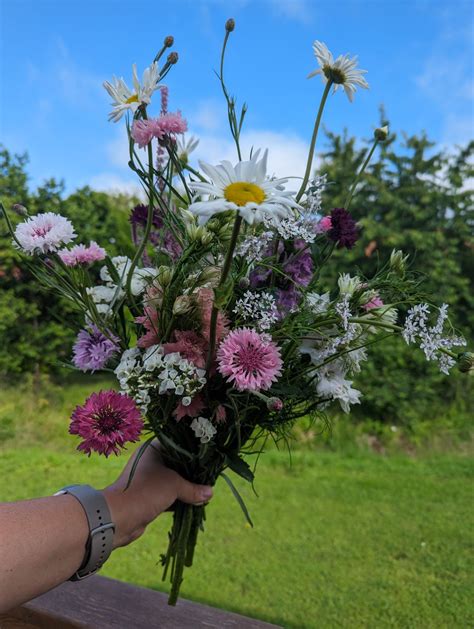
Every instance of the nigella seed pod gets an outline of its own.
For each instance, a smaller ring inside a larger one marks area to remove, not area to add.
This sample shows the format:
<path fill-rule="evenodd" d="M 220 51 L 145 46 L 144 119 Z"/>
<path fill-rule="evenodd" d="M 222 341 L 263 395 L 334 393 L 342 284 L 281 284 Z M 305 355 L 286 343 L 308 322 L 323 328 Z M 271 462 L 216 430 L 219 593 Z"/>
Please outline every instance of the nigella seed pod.
<path fill-rule="evenodd" d="M 267 408 L 271 411 L 279 412 L 281 411 L 283 407 L 283 403 L 281 399 L 277 397 L 272 397 L 268 399 L 267 404 Z"/>
<path fill-rule="evenodd" d="M 172 46 L 174 42 L 174 37 L 170 35 L 164 38 L 164 46 L 168 48 Z"/>
<path fill-rule="evenodd" d="M 468 373 L 474 369 L 474 354 L 471 352 L 465 352 L 458 354 L 457 360 L 458 362 L 458 369 L 463 373 Z"/>
<path fill-rule="evenodd" d="M 235 20 L 232 18 L 230 18 L 226 21 L 225 26 L 225 30 L 230 33 L 231 32 L 235 29 Z"/>
<path fill-rule="evenodd" d="M 18 215 L 24 217 L 28 216 L 28 211 L 26 207 L 21 204 L 15 204 L 12 206 L 12 210 Z"/>
<path fill-rule="evenodd" d="M 376 128 L 374 132 L 374 138 L 378 141 L 385 141 L 387 138 L 389 134 L 389 129 L 388 125 L 386 125 L 380 128 Z"/>

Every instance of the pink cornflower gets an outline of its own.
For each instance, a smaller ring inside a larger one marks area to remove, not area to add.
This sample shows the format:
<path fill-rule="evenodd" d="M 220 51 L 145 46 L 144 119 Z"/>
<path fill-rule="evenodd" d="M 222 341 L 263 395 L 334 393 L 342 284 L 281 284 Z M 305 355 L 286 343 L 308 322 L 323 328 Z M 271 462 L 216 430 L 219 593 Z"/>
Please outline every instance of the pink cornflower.
<path fill-rule="evenodd" d="M 260 334 L 253 330 L 246 328 L 241 328 L 230 332 L 220 345 L 217 354 L 218 369 L 220 373 L 233 383 L 236 389 L 240 391 L 256 391 L 269 389 L 273 383 L 281 373 L 282 361 L 279 349 L 267 334 Z"/>
<path fill-rule="evenodd" d="M 144 335 L 139 338 L 137 342 L 138 347 L 143 348 L 147 348 L 153 345 L 159 344 L 158 329 L 158 311 L 152 306 L 145 306 L 144 311 L 144 315 L 136 318 L 134 322 L 142 324 L 147 331 Z"/>
<path fill-rule="evenodd" d="M 210 323 L 214 299 L 214 291 L 210 288 L 200 288 L 197 293 L 197 299 L 201 317 L 201 334 L 208 342 L 210 333 Z M 223 337 L 227 335 L 228 331 L 229 322 L 226 316 L 220 311 L 217 318 L 216 335 L 217 341 L 220 341 Z"/>
<path fill-rule="evenodd" d="M 187 132 L 187 121 L 182 117 L 179 111 L 175 113 L 163 113 L 160 117 L 143 120 L 138 120 L 134 121 L 131 131 L 131 136 L 138 144 L 140 148 L 144 147 L 154 138 L 162 140 L 166 134 L 173 136 L 177 134 L 181 134 Z"/>
<path fill-rule="evenodd" d="M 58 252 L 58 255 L 64 264 L 71 267 L 83 264 L 90 264 L 94 262 L 104 260 L 106 256 L 106 251 L 95 242 L 92 240 L 88 247 L 83 244 L 76 245 L 70 249 L 63 249 Z"/>
<path fill-rule="evenodd" d="M 76 434 L 83 438 L 77 449 L 90 455 L 92 450 L 107 457 L 113 453 L 118 455 L 126 442 L 137 442 L 143 426 L 143 421 L 140 413 L 133 399 L 125 394 L 110 390 L 90 394 L 83 406 L 77 406 L 71 417 L 70 434 Z"/>
<path fill-rule="evenodd" d="M 325 216 L 317 223 L 316 228 L 317 233 L 325 233 L 329 231 L 332 227 L 332 223 L 331 216 Z"/>
<path fill-rule="evenodd" d="M 184 358 L 192 362 L 197 368 L 205 368 L 207 342 L 199 335 L 193 331 L 186 331 L 176 330 L 174 333 L 175 342 L 165 343 L 163 346 L 165 355 L 166 354 L 177 352 Z"/>
<path fill-rule="evenodd" d="M 367 311 L 368 311 L 374 308 L 378 308 L 384 306 L 384 303 L 382 299 L 377 295 L 378 296 L 375 296 L 361 307 Z"/>
<path fill-rule="evenodd" d="M 51 212 L 45 212 L 29 218 L 17 226 L 15 232 L 15 236 L 19 243 L 13 243 L 27 254 L 55 252 L 63 245 L 67 244 L 77 237 L 72 224 L 68 219 L 58 214 Z"/>

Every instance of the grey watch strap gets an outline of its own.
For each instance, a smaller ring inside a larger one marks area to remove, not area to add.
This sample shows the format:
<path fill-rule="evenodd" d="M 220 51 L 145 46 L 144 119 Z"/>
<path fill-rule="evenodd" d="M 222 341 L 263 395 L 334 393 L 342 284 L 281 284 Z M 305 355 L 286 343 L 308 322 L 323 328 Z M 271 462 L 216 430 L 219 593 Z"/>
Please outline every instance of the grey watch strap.
<path fill-rule="evenodd" d="M 80 503 L 84 510 L 89 524 L 89 534 L 84 561 L 78 570 L 69 580 L 75 581 L 83 579 L 93 574 L 99 570 L 111 554 L 112 550 L 115 525 L 111 520 L 110 512 L 104 496 L 101 492 L 88 485 L 72 485 L 62 489 L 55 495 L 68 493 L 75 497 Z"/>

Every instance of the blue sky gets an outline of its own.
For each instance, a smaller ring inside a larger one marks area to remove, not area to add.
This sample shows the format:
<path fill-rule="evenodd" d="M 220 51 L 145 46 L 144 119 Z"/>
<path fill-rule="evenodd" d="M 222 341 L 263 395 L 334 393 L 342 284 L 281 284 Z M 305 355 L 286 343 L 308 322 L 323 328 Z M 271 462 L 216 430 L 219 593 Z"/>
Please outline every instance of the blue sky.
<path fill-rule="evenodd" d="M 153 58 L 165 35 L 173 34 L 180 60 L 166 80 L 170 90 L 170 110 L 180 109 L 189 122 L 191 131 L 202 138 L 197 156 L 214 162 L 235 157 L 226 126 L 225 108 L 213 70 L 217 68 L 225 20 L 234 16 L 237 25 L 230 42 L 226 73 L 230 91 L 249 105 L 243 144 L 270 147 L 270 168 L 279 175 L 301 175 L 309 138 L 323 86 L 319 77 L 307 81 L 306 76 L 316 67 L 311 44 L 316 38 L 324 41 L 335 55 L 347 52 L 358 55 L 361 67 L 368 70 L 369 91 L 358 92 L 352 105 L 340 91 L 330 98 L 323 124 L 339 133 L 344 127 L 361 139 L 370 137 L 379 120 L 378 107 L 383 102 L 394 131 L 418 132 L 425 129 L 430 137 L 447 147 L 473 138 L 474 50 L 473 2 L 460 0 L 185 0 L 126 1 L 118 0 L 0 0 L 1 48 L 0 140 L 13 152 L 29 151 L 32 186 L 49 177 L 64 178 L 68 191 L 87 183 L 98 189 L 131 189 L 135 178 L 127 169 L 124 123 L 108 123 L 109 99 L 101 83 L 115 74 L 131 81 L 131 64 L 136 61 L 140 73 Z"/>

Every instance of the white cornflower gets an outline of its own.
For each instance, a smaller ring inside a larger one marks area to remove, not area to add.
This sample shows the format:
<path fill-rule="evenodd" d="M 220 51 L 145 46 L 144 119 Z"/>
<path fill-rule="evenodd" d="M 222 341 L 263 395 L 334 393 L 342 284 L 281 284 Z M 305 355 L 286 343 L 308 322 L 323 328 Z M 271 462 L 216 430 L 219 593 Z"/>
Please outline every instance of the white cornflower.
<path fill-rule="evenodd" d="M 109 120 L 116 122 L 121 119 L 125 112 L 128 110 L 134 114 L 140 105 L 150 103 L 153 92 L 159 88 L 158 82 L 160 78 L 160 75 L 157 63 L 153 62 L 150 67 L 145 70 L 143 74 L 142 83 L 139 82 L 138 78 L 136 65 L 133 63 L 133 83 L 134 91 L 130 90 L 122 78 L 116 78 L 114 75 L 112 84 L 106 80 L 103 84 L 104 87 L 113 100 L 111 104 L 113 108 L 109 116 Z"/>
<path fill-rule="evenodd" d="M 189 156 L 197 147 L 199 143 L 199 139 L 198 139 L 193 136 L 189 138 L 185 138 L 184 136 L 177 136 L 176 141 L 176 151 L 178 160 L 183 164 L 187 164 L 189 160 Z"/>
<path fill-rule="evenodd" d="M 367 89 L 369 86 L 363 75 L 368 71 L 358 69 L 357 66 L 358 57 L 350 58 L 348 54 L 340 55 L 335 61 L 332 54 L 323 42 L 315 41 L 313 45 L 313 49 L 320 68 L 309 74 L 308 79 L 320 73 L 324 82 L 332 81 L 334 85 L 333 93 L 337 91 L 339 87 L 342 87 L 351 103 L 357 86 L 363 88 Z"/>
<path fill-rule="evenodd" d="M 236 255 L 242 256 L 247 258 L 249 262 L 255 262 L 260 261 L 267 256 L 268 250 L 267 252 L 268 246 L 275 236 L 271 231 L 266 231 L 259 235 L 246 237 L 236 249 Z"/>
<path fill-rule="evenodd" d="M 158 273 L 156 269 L 149 267 L 144 268 L 135 268 L 133 272 L 130 288 L 131 292 L 134 296 L 138 296 L 143 293 L 146 288 L 151 282 L 151 280 L 155 279 Z M 121 287 L 126 285 L 128 275 L 132 262 L 127 256 L 114 256 L 111 260 L 115 268 L 120 279 Z M 115 287 L 114 281 L 107 266 L 103 266 L 100 271 L 100 277 L 108 286 Z"/>
<path fill-rule="evenodd" d="M 278 319 L 278 311 L 275 299 L 270 293 L 266 292 L 254 293 L 247 291 L 236 303 L 233 312 L 239 317 L 245 321 L 249 321 L 253 322 L 257 330 L 262 331 L 268 330 Z"/>
<path fill-rule="evenodd" d="M 15 236 L 19 243 L 13 240 L 13 245 L 29 255 L 56 252 L 62 245 L 67 244 L 77 237 L 72 224 L 68 219 L 58 214 L 51 212 L 45 212 L 29 218 L 17 226 L 15 232 Z"/>
<path fill-rule="evenodd" d="M 224 161 L 219 165 L 213 166 L 200 161 L 201 168 L 210 179 L 212 183 L 202 182 L 193 182 L 188 185 L 201 197 L 206 196 L 207 200 L 195 201 L 189 206 L 188 210 L 199 216 L 201 223 L 205 223 L 211 216 L 217 213 L 230 210 L 236 210 L 248 224 L 261 223 L 265 216 L 272 216 L 279 220 L 292 215 L 292 208 L 301 209 L 292 197 L 292 193 L 283 189 L 282 184 L 286 183 L 288 179 L 268 179 L 266 175 L 268 150 L 264 152 L 263 157 L 259 160 L 260 151 L 256 150 L 250 160 L 238 162 L 235 167 L 228 161 Z"/>
<path fill-rule="evenodd" d="M 329 308 L 330 300 L 330 296 L 329 291 L 323 294 L 319 294 L 315 292 L 311 292 L 306 294 L 306 302 L 308 306 L 312 313 L 317 314 L 321 314 L 326 312 Z"/>
<path fill-rule="evenodd" d="M 210 421 L 209 419 L 202 417 L 196 417 L 192 422 L 190 426 L 194 433 L 197 438 L 199 438 L 201 443 L 208 443 L 214 436 L 217 432 L 217 430 Z"/>
<path fill-rule="evenodd" d="M 329 363 L 320 369 L 316 370 L 317 377 L 316 386 L 316 390 L 319 396 L 323 399 L 335 400 L 339 401 L 341 408 L 345 413 L 349 413 L 351 405 L 360 403 L 361 392 L 352 387 L 353 382 L 345 378 L 345 374 L 338 364 Z"/>
<path fill-rule="evenodd" d="M 453 347 L 466 345 L 465 339 L 454 335 L 448 336 L 443 336 L 443 332 L 444 324 L 448 317 L 448 304 L 443 304 L 439 309 L 439 313 L 438 318 L 434 326 L 429 327 L 428 323 L 430 312 L 428 304 L 424 303 L 414 306 L 409 310 L 402 333 L 402 335 L 407 344 L 418 342 L 419 346 L 424 352 L 427 361 L 436 360 L 442 373 L 448 374 L 450 369 L 455 365 L 456 360 L 441 350 L 449 350 Z"/>

